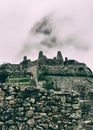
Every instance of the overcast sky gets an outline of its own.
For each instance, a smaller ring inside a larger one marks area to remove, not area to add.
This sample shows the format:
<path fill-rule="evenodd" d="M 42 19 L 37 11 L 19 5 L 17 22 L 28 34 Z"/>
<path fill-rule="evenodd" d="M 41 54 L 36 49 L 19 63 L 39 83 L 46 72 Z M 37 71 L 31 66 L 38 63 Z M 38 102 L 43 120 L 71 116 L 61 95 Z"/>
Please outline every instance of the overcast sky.
<path fill-rule="evenodd" d="M 37 58 L 37 55 L 39 50 L 43 50 L 45 54 L 49 57 L 54 56 L 56 55 L 56 51 L 58 50 L 62 51 L 62 53 L 64 57 L 68 57 L 72 59 L 75 59 L 81 62 L 85 62 L 93 71 L 93 17 L 93 0 L 0 0 L 0 63 L 10 62 L 15 63 L 19 62 L 23 58 L 20 56 L 26 55 L 33 60 L 33 59 Z M 43 34 L 42 33 L 43 39 L 43 41 L 41 37 L 41 32 L 38 33 L 33 33 L 33 28 L 34 30 L 38 28 L 37 26 L 39 23 L 39 25 L 43 23 L 44 19 L 44 18 L 49 19 L 49 20 L 45 28 L 52 29 L 51 33 L 47 36 Z M 56 38 L 57 44 L 56 42 L 54 46 L 50 45 L 51 38 Z M 43 42 L 47 40 L 50 42 Z M 24 49 L 28 47 L 28 50 Z"/>

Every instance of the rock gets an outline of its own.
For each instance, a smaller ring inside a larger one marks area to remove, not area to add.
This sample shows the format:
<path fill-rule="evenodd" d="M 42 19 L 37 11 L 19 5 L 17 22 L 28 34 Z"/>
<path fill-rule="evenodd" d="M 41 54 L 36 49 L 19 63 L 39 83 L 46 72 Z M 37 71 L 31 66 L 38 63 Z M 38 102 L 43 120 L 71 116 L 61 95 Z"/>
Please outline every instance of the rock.
<path fill-rule="evenodd" d="M 30 118 L 33 116 L 33 111 L 30 110 L 25 113 L 25 117 Z"/>
<path fill-rule="evenodd" d="M 29 130 L 29 125 L 26 123 L 21 123 L 20 128 L 20 130 Z"/>
<path fill-rule="evenodd" d="M 35 99 L 33 98 L 29 99 L 32 101 L 30 102 L 34 104 L 35 103 Z"/>
<path fill-rule="evenodd" d="M 14 100 L 14 95 L 12 95 L 7 97 L 6 96 L 5 100 Z"/>
<path fill-rule="evenodd" d="M 3 125 L 2 128 L 2 130 L 8 130 L 8 126 L 7 125 Z"/>
<path fill-rule="evenodd" d="M 34 119 L 32 118 L 28 120 L 27 123 L 27 124 L 32 125 L 36 124 L 35 123 Z"/>
<path fill-rule="evenodd" d="M 6 120 L 6 124 L 12 125 L 13 123 L 14 125 L 14 121 L 11 119 L 7 121 Z"/>
<path fill-rule="evenodd" d="M 3 113 L 5 114 L 1 114 L 0 119 L 0 121 L 5 122 L 11 119 L 11 117 L 10 113 Z"/>
<path fill-rule="evenodd" d="M 0 126 L 3 126 L 4 124 L 4 122 L 0 122 Z"/>
<path fill-rule="evenodd" d="M 44 89 L 30 89 L 31 94 L 27 95 L 27 92 L 25 97 L 25 91 L 27 91 L 26 89 L 22 90 L 24 91 L 18 90 L 18 96 L 15 96 L 15 89 L 11 89 L 10 90 L 11 86 L 8 94 L 5 94 L 5 99 L 0 100 L 0 118 L 1 126 L 0 124 L 1 129 L 17 130 L 49 130 L 47 129 L 57 130 L 66 129 L 68 125 L 76 126 L 75 125 L 77 124 L 78 126 L 78 120 L 79 120 L 81 116 L 81 112 L 78 110 L 80 109 L 78 97 L 76 93 L 75 94 L 71 94 L 71 92 L 67 91 L 68 92 L 60 91 L 61 92 L 54 90 L 48 90 L 48 91 Z M 7 127 L 6 125 L 7 123 Z"/>
<path fill-rule="evenodd" d="M 10 130 L 19 130 L 18 126 L 16 125 L 12 125 L 7 129 Z"/>
<path fill-rule="evenodd" d="M 14 100 L 10 100 L 9 103 L 11 105 L 16 104 L 16 101 Z"/>

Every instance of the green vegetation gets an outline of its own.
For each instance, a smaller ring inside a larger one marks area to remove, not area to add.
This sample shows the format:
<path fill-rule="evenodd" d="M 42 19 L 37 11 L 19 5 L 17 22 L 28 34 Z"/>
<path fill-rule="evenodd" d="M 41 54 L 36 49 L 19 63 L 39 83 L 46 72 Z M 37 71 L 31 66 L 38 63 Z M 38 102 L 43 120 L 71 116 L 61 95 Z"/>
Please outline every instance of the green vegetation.
<path fill-rule="evenodd" d="M 52 85 L 50 84 L 52 83 L 44 83 L 43 85 L 43 89 L 44 88 L 48 90 L 51 89 L 57 91 L 61 90 L 60 89 L 60 88 L 55 87 Z"/>
<path fill-rule="evenodd" d="M 35 79 L 31 79 L 30 83 L 32 87 L 33 85 L 35 87 L 36 86 L 36 82 Z"/>
<path fill-rule="evenodd" d="M 67 73 L 48 73 L 47 76 L 71 76 L 84 77 L 93 77 L 93 74 L 81 73 L 69 73 L 65 72 Z"/>
<path fill-rule="evenodd" d="M 85 69 L 84 71 L 84 68 L 80 67 L 77 67 L 77 68 L 74 66 L 75 67 L 71 66 L 64 66 L 56 68 L 56 69 L 52 67 L 50 68 L 45 67 L 47 66 L 42 66 L 38 71 L 38 81 L 41 81 L 46 80 L 46 76 L 68 76 L 66 77 L 70 76 L 83 77 L 93 77 L 93 74 L 92 73 L 88 73 L 90 72 Z"/>
<path fill-rule="evenodd" d="M 54 85 L 54 83 L 51 78 L 46 78 L 45 81 L 44 85 L 43 83 L 43 88 L 48 89 L 46 90 L 52 89 L 58 91 L 61 89 L 57 87 Z"/>
<path fill-rule="evenodd" d="M 84 103 L 82 104 L 81 105 L 81 114 L 82 118 L 86 120 L 88 115 L 89 115 L 89 113 L 91 109 L 90 105 L 88 103 Z"/>
<path fill-rule="evenodd" d="M 81 72 L 69 71 L 64 69 L 60 70 L 62 69 L 55 70 L 49 69 L 49 70 L 45 68 L 46 69 L 42 68 L 44 69 L 40 69 L 38 72 L 38 81 L 46 80 L 45 79 L 45 77 L 48 76 L 71 76 L 84 77 L 93 77 L 93 74 L 89 74 L 86 72 Z"/>
<path fill-rule="evenodd" d="M 10 67 L 8 66 L 11 64 L 6 63 L 4 64 L 3 64 L 0 66 L 0 70 L 4 70 Z"/>
<path fill-rule="evenodd" d="M 29 79 L 25 77 L 26 78 L 9 78 L 9 81 L 12 82 L 29 82 Z"/>
<path fill-rule="evenodd" d="M 6 80 L 8 76 L 8 72 L 6 71 L 1 71 L 0 74 L 0 81 L 1 83 L 5 83 Z"/>
<path fill-rule="evenodd" d="M 45 79 L 45 77 L 48 73 L 48 71 L 46 67 L 44 65 L 42 68 L 41 67 L 39 71 L 38 69 L 38 81 L 46 80 Z"/>
<path fill-rule="evenodd" d="M 15 84 L 26 85 L 30 85 L 31 83 L 29 78 L 25 77 L 21 78 L 9 78 L 6 80 L 6 84 Z"/>
<path fill-rule="evenodd" d="M 41 73 L 39 73 L 38 76 L 38 81 L 42 81 L 45 80 L 45 75 Z"/>

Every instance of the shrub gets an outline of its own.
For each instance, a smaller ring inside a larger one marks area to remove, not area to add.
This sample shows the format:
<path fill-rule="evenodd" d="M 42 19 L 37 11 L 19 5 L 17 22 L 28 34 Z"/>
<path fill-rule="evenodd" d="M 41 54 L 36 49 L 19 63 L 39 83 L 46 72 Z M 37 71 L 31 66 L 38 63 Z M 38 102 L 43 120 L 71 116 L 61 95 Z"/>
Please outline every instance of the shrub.
<path fill-rule="evenodd" d="M 7 71 L 4 71 L 0 72 L 0 82 L 3 83 L 5 82 L 8 76 L 8 72 Z"/>
<path fill-rule="evenodd" d="M 45 66 L 41 66 L 43 67 L 39 70 L 38 71 L 38 81 L 46 80 L 45 79 L 45 77 L 48 73 L 48 71 L 46 67 Z"/>
<path fill-rule="evenodd" d="M 30 83 L 31 81 L 31 86 L 36 86 L 36 82 L 35 79 L 31 79 Z"/>
<path fill-rule="evenodd" d="M 54 83 L 51 78 L 46 78 L 45 80 L 47 81 L 43 84 L 43 88 L 48 89 L 46 90 L 52 89 L 58 91 L 61 89 L 59 88 L 54 86 Z"/>
<path fill-rule="evenodd" d="M 43 88 L 48 89 L 54 89 L 54 86 L 51 84 L 53 83 L 47 82 L 43 84 Z"/>

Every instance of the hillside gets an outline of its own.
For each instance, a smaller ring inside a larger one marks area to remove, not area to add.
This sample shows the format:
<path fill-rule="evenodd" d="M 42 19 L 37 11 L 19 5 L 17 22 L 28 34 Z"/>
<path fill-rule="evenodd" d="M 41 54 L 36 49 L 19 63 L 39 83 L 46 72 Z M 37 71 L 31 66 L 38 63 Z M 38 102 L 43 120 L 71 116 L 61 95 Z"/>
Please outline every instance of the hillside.
<path fill-rule="evenodd" d="M 81 63 L 75 60 L 69 60 L 66 56 L 65 61 L 60 51 L 58 53 L 57 51 L 57 56 L 52 59 L 48 59 L 43 53 L 41 50 L 39 53 L 38 59 L 34 61 L 29 60 L 25 55 L 23 61 L 18 64 L 12 64 L 8 63 L 6 64 L 2 64 L 0 67 L 0 115 L 1 113 L 0 122 L 0 128 L 3 129 L 5 128 L 10 130 L 13 129 L 18 130 L 18 129 L 22 130 L 26 129 L 27 130 L 77 130 L 83 129 L 88 130 L 92 130 L 93 118 L 93 101 L 92 103 L 93 95 L 93 74 L 91 70 L 85 63 Z"/>

